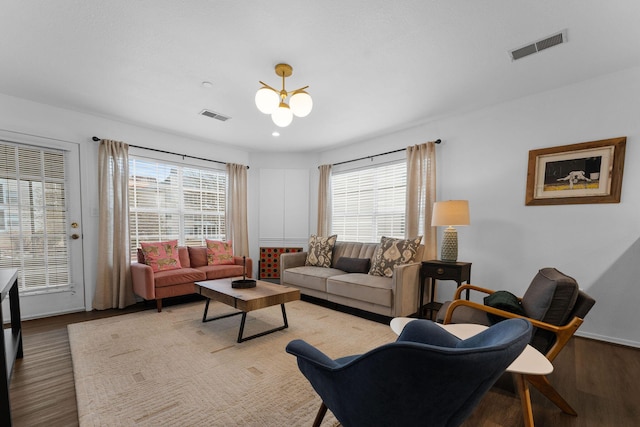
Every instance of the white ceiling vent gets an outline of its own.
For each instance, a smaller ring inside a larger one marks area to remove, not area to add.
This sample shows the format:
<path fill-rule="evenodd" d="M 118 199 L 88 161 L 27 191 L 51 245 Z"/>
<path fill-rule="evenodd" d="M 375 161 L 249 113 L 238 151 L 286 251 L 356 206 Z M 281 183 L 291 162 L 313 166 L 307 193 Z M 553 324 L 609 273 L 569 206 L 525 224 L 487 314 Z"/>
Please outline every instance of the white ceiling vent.
<path fill-rule="evenodd" d="M 200 112 L 201 115 L 219 120 L 224 122 L 225 121 L 229 119 L 230 119 L 230 117 L 208 110 L 205 109 Z"/>
<path fill-rule="evenodd" d="M 510 58 L 514 61 L 557 45 L 565 43 L 568 41 L 567 36 L 567 30 L 565 29 L 560 32 L 513 50 L 509 52 Z"/>

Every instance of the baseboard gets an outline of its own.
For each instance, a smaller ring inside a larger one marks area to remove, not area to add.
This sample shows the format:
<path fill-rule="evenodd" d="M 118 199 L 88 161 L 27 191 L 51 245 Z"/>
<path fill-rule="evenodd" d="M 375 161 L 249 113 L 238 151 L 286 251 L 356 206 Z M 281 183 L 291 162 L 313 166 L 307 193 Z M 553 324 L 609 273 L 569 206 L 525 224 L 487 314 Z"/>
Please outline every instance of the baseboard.
<path fill-rule="evenodd" d="M 629 347 L 640 348 L 640 342 L 616 338 L 607 336 L 580 331 L 574 335 L 581 337 L 601 341 L 605 342 Z"/>

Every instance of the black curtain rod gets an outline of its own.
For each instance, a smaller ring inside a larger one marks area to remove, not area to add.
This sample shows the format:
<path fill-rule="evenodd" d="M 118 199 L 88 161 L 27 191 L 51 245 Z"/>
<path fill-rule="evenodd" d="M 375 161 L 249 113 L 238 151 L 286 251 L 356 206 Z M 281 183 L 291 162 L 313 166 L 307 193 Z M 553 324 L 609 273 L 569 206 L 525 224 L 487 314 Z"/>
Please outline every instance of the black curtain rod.
<path fill-rule="evenodd" d="M 131 147 L 147 150 L 173 155 L 180 156 L 184 158 L 186 157 L 194 159 L 206 161 L 213 162 L 225 165 L 228 164 L 225 162 L 209 159 L 183 154 L 175 153 L 167 151 L 151 148 L 128 144 Z M 97 142 L 101 140 L 101 139 L 93 135 L 92 140 Z M 249 170 L 249 165 L 245 167 Z"/>
<path fill-rule="evenodd" d="M 406 148 L 402 148 L 404 149 L 400 149 L 383 153 L 368 156 L 355 159 L 346 161 L 344 161 L 332 164 L 332 166 L 335 166 L 362 160 L 371 159 L 375 157 L 391 154 L 403 151 L 406 151 Z M 440 144 L 442 142 L 440 138 L 433 142 L 436 144 Z"/>

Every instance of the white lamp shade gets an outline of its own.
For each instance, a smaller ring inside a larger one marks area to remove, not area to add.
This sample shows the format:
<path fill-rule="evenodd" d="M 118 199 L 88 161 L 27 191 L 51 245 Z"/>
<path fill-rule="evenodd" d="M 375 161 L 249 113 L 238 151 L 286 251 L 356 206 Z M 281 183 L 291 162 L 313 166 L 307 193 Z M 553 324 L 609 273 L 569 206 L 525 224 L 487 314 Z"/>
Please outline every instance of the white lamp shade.
<path fill-rule="evenodd" d="M 279 106 L 271 115 L 272 120 L 277 126 L 282 127 L 286 127 L 292 122 L 293 118 L 293 114 L 291 110 L 287 104 L 281 102 Z"/>
<path fill-rule="evenodd" d="M 432 226 L 455 226 L 470 225 L 469 205 L 467 200 L 450 200 L 448 201 L 443 201 L 434 203 L 432 218 Z"/>
<path fill-rule="evenodd" d="M 278 93 L 271 89 L 266 87 L 263 87 L 257 91 L 255 97 L 255 103 L 257 107 L 262 113 L 267 114 L 271 114 L 278 108 L 279 102 L 279 97 Z"/>
<path fill-rule="evenodd" d="M 291 110 L 295 116 L 300 117 L 306 117 L 311 111 L 313 106 L 313 102 L 311 96 L 307 92 L 303 91 L 296 91 L 291 97 L 289 102 Z"/>

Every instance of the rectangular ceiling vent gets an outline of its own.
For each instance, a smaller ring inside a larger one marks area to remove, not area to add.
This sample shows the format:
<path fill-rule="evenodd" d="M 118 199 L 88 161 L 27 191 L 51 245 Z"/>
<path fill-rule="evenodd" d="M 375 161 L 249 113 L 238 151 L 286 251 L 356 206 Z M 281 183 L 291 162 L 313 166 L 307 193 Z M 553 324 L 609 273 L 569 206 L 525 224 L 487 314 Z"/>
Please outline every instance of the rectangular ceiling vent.
<path fill-rule="evenodd" d="M 200 112 L 201 115 L 215 119 L 225 122 L 223 121 L 230 119 L 230 117 L 208 110 L 205 109 Z"/>
<path fill-rule="evenodd" d="M 567 35 L 567 30 L 565 29 L 558 33 L 519 48 L 513 50 L 509 52 L 510 58 L 514 61 L 549 48 L 561 44 L 568 42 Z"/>

